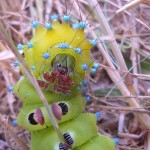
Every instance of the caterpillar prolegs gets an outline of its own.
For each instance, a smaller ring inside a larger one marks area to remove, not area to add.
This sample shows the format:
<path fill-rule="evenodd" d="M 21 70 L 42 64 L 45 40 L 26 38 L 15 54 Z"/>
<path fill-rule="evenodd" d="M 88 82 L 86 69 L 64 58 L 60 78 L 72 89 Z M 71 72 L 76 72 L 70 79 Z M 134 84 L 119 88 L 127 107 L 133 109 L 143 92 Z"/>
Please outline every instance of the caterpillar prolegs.
<path fill-rule="evenodd" d="M 98 133 L 96 125 L 96 116 L 90 113 L 83 113 L 85 105 L 85 99 L 82 97 L 79 89 L 80 83 L 84 81 L 85 74 L 93 68 L 97 66 L 90 57 L 90 50 L 92 47 L 93 43 L 87 40 L 84 34 L 84 28 L 86 28 L 86 22 L 78 22 L 75 26 L 70 24 L 70 17 L 66 15 L 63 17 L 63 21 L 61 24 L 58 20 L 58 16 L 55 15 L 51 17 L 53 21 L 44 26 L 39 24 L 38 22 L 33 22 L 33 27 L 35 27 L 35 34 L 31 40 L 26 45 L 18 45 L 18 48 L 23 50 L 25 55 L 25 59 L 28 65 L 31 69 L 49 104 L 55 109 L 55 107 L 59 108 L 58 114 L 55 114 L 61 129 L 64 134 L 65 143 L 60 143 L 56 133 L 49 120 L 47 112 L 33 86 L 25 77 L 21 78 L 14 90 L 24 104 L 18 116 L 17 123 L 31 132 L 31 149 L 36 150 L 42 150 L 40 149 L 49 150 L 69 149 L 80 150 L 114 150 L 114 144 L 113 140 Z M 91 41 L 95 41 L 95 39 Z"/>

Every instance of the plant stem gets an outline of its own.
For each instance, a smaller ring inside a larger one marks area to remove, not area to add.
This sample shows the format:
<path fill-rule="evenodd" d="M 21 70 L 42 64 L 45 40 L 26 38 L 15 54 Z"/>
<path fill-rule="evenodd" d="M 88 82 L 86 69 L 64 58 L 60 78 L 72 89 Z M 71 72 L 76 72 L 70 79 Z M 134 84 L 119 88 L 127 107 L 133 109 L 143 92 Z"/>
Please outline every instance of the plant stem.
<path fill-rule="evenodd" d="M 118 45 L 111 30 L 107 21 L 99 5 L 96 4 L 98 3 L 97 0 L 88 0 L 88 1 L 92 8 L 95 7 L 94 11 L 97 17 L 97 21 L 98 20 L 103 31 L 105 35 L 109 35 L 111 38 L 113 42 L 108 42 L 108 44 L 110 47 L 118 63 L 120 68 L 126 71 L 127 71 L 127 67 L 124 60 Z"/>
<path fill-rule="evenodd" d="M 112 81 L 113 81 L 122 94 L 122 95 L 126 97 L 126 96 L 131 97 L 127 99 L 130 106 L 132 107 L 141 108 L 140 104 L 137 101 L 137 99 L 133 98 L 131 93 L 123 80 L 124 77 L 130 72 L 128 71 L 127 71 L 125 63 L 124 65 L 124 60 L 122 56 L 119 55 L 122 55 L 119 49 L 114 49 L 113 53 L 115 51 L 114 55 L 118 62 L 122 70 L 126 71 L 127 72 L 125 76 L 122 78 L 118 72 L 117 70 L 106 69 L 107 72 Z M 145 114 L 140 114 L 136 115 L 139 121 L 145 128 L 150 129 L 150 119 L 149 115 Z M 107 62 L 110 67 L 114 68 L 114 66 L 110 60 L 108 55 L 100 43 L 98 43 L 97 47 L 98 47 L 102 54 L 104 58 Z M 98 16 L 97 19 L 101 22 L 104 29 L 106 32 L 105 25 L 106 19 L 100 17 L 103 16 L 104 18 L 104 15 L 98 13 L 102 13 L 100 6 L 97 6 L 95 9 L 96 15 Z M 94 39 L 96 39 L 100 40 L 100 38 L 96 36 L 96 35 L 89 27 L 88 31 L 92 33 L 91 34 Z M 89 4 L 93 7 L 92 8 L 97 4 L 97 1 L 95 0 L 88 0 Z M 106 23 L 106 26 L 108 26 L 108 23 Z M 113 44 L 111 48 L 113 48 L 114 45 Z M 112 35 L 112 33 L 109 34 Z M 117 44 L 116 41 L 115 43 Z M 118 54 L 115 53 L 117 52 Z M 120 62 L 122 61 L 123 63 Z M 120 58 L 117 58 L 118 57 Z"/>
<path fill-rule="evenodd" d="M 2 23 L 0 21 L 0 29 L 3 34 L 5 37 L 8 43 L 11 48 L 11 49 L 20 62 L 23 69 L 24 69 L 25 73 L 29 79 L 32 84 L 35 88 L 41 99 L 49 115 L 49 119 L 51 120 L 52 124 L 57 132 L 58 136 L 60 140 L 60 142 L 63 142 L 64 144 L 64 140 L 63 135 L 53 114 L 51 108 L 50 108 L 48 103 L 38 84 L 34 76 L 30 70 L 26 63 L 23 59 L 22 57 L 16 48 L 16 47 L 11 37 L 7 32 Z"/>

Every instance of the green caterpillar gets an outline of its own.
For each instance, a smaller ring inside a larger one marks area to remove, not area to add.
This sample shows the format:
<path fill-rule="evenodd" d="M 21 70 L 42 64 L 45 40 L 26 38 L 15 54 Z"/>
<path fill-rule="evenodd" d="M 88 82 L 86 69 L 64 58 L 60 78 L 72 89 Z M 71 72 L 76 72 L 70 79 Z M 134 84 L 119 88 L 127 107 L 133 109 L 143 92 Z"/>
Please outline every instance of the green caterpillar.
<path fill-rule="evenodd" d="M 17 120 L 17 123 L 22 126 L 27 130 L 31 132 L 31 150 L 65 150 L 69 149 L 80 150 L 114 150 L 114 144 L 113 140 L 98 133 L 96 125 L 96 118 L 94 114 L 88 113 L 83 113 L 85 105 L 85 99 L 81 95 L 79 88 L 81 81 L 84 81 L 85 74 L 90 71 L 93 66 L 93 62 L 90 57 L 90 51 L 96 40 L 89 41 L 85 38 L 84 31 L 86 24 L 85 22 L 80 22 L 71 28 L 70 16 L 64 15 L 62 24 L 58 20 L 58 15 L 51 16 L 53 23 L 48 23 L 44 26 L 35 21 L 32 24 L 35 29 L 35 35 L 26 45 L 19 44 L 18 49 L 24 51 L 26 62 L 31 69 L 36 78 L 39 85 L 42 89 L 45 96 L 48 102 L 56 111 L 55 115 L 57 119 L 64 136 L 66 143 L 60 143 L 56 133 L 48 117 L 48 114 L 33 86 L 25 77 L 21 78 L 15 86 L 14 91 L 23 102 L 23 106 L 19 113 Z M 57 107 L 60 110 L 57 112 Z"/>

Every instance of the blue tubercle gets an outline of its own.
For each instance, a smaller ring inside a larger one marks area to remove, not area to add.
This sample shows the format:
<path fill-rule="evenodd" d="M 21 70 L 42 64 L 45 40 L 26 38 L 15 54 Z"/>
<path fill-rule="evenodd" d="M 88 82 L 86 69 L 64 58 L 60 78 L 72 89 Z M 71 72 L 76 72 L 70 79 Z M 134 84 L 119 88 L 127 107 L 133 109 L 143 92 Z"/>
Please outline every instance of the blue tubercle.
<path fill-rule="evenodd" d="M 84 71 L 88 70 L 88 65 L 87 64 L 83 64 L 82 67 L 82 68 Z"/>
<path fill-rule="evenodd" d="M 27 92 L 25 95 L 25 98 L 29 96 L 29 94 Z"/>
<path fill-rule="evenodd" d="M 50 23 L 46 23 L 45 26 L 47 30 L 53 29 L 52 28 L 52 24 Z"/>
<path fill-rule="evenodd" d="M 46 51 L 43 55 L 44 60 L 45 59 L 48 59 L 50 56 L 51 55 L 47 52 Z"/>
<path fill-rule="evenodd" d="M 91 97 L 90 96 L 86 96 L 85 99 L 88 103 L 89 102 L 91 101 Z"/>
<path fill-rule="evenodd" d="M 11 92 L 13 91 L 13 87 L 12 86 L 8 86 L 7 89 L 10 93 Z"/>
<path fill-rule="evenodd" d="M 96 39 L 94 39 L 89 42 L 93 45 L 91 46 L 96 46 L 98 42 L 98 40 Z"/>
<path fill-rule="evenodd" d="M 94 74 L 98 71 L 97 70 L 96 68 L 91 68 L 91 73 Z"/>
<path fill-rule="evenodd" d="M 73 30 L 74 29 L 78 29 L 80 27 L 79 23 L 75 23 L 73 24 L 72 25 Z"/>
<path fill-rule="evenodd" d="M 31 48 L 35 45 L 31 42 L 28 42 L 27 45 L 28 48 Z"/>
<path fill-rule="evenodd" d="M 55 14 L 51 16 L 51 18 L 53 21 L 57 21 L 58 20 L 58 16 L 59 15 Z"/>
<path fill-rule="evenodd" d="M 36 28 L 37 27 L 39 26 L 39 22 L 36 20 L 32 22 L 32 27 Z"/>
<path fill-rule="evenodd" d="M 19 50 L 22 50 L 24 48 L 23 44 L 19 43 L 17 46 L 18 51 Z"/>
<path fill-rule="evenodd" d="M 100 64 L 98 63 L 94 63 L 93 66 L 96 70 L 97 69 L 100 67 Z"/>
<path fill-rule="evenodd" d="M 65 22 L 69 22 L 70 20 L 70 16 L 66 15 L 63 16 L 63 21 Z"/>
<path fill-rule="evenodd" d="M 37 67 L 33 66 L 32 65 L 31 70 L 35 70 L 35 68 Z"/>
<path fill-rule="evenodd" d="M 87 88 L 82 88 L 82 94 L 86 94 L 88 90 Z"/>
<path fill-rule="evenodd" d="M 77 87 L 77 90 L 80 90 L 80 87 Z"/>
<path fill-rule="evenodd" d="M 23 75 L 20 75 L 19 78 L 19 80 L 23 78 Z"/>
<path fill-rule="evenodd" d="M 13 63 L 14 67 L 15 67 L 19 66 L 19 62 L 18 61 L 14 61 Z"/>
<path fill-rule="evenodd" d="M 74 48 L 74 51 L 79 54 L 82 54 L 82 50 L 79 48 Z"/>
<path fill-rule="evenodd" d="M 81 81 L 79 85 L 82 86 L 83 84 Z"/>
<path fill-rule="evenodd" d="M 85 80 L 82 82 L 83 86 L 87 86 L 88 85 L 88 81 L 86 80 Z"/>
<path fill-rule="evenodd" d="M 69 48 L 69 44 L 68 44 L 64 42 L 60 43 L 58 45 L 59 48 L 64 49 Z"/>
<path fill-rule="evenodd" d="M 118 144 L 119 140 L 118 138 L 114 138 L 113 140 L 115 144 Z"/>
<path fill-rule="evenodd" d="M 101 115 L 101 113 L 100 112 L 96 112 L 95 115 L 97 119 L 100 119 Z"/>
<path fill-rule="evenodd" d="M 17 126 L 18 124 L 17 125 L 17 120 L 13 120 L 12 123 L 13 126 Z"/>
<path fill-rule="evenodd" d="M 81 29 L 85 29 L 86 25 L 86 22 L 81 22 L 80 21 L 79 26 Z"/>

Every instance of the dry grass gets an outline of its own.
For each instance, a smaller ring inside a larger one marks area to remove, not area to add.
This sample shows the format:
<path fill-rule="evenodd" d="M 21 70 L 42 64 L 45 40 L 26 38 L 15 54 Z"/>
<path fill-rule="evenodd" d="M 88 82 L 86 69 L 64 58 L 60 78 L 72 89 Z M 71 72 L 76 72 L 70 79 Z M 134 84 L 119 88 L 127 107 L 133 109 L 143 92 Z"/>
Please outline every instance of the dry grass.
<path fill-rule="evenodd" d="M 95 37 L 99 39 L 99 43 L 97 47 L 91 51 L 92 58 L 102 64 L 96 75 L 93 76 L 87 75 L 89 82 L 89 94 L 92 98 L 92 102 L 87 105 L 87 110 L 91 112 L 101 111 L 101 118 L 98 122 L 99 132 L 110 137 L 119 137 L 119 142 L 115 149 L 121 149 L 143 150 L 141 149 L 150 150 L 150 132 L 149 134 L 150 124 L 149 110 L 150 102 L 150 82 L 149 84 L 150 76 L 149 71 L 150 66 L 149 61 L 150 57 L 150 9 L 148 5 L 141 4 L 117 15 L 114 13 L 126 3 L 122 0 L 108 1 L 100 1 L 99 3 L 105 16 L 104 18 L 100 18 L 101 14 L 102 14 L 98 8 L 98 3 L 94 4 L 95 0 L 89 0 L 90 3 L 84 0 L 77 0 L 73 4 L 71 0 L 67 0 L 67 9 L 71 16 L 79 20 L 86 19 L 90 25 L 86 33 L 88 38 Z M 15 119 L 22 105 L 20 101 L 7 91 L 7 87 L 10 85 L 15 85 L 20 75 L 20 70 L 12 65 L 16 58 L 6 38 L 0 33 L 0 113 L 0 149 L 7 149 L 11 145 L 15 150 L 21 147 L 25 149 L 29 144 L 29 134 L 20 127 L 13 127 L 10 122 Z M 15 2 L 8 0 L 0 1 L 0 19 L 11 36 L 15 44 L 22 43 L 26 43 L 32 36 L 34 32 L 31 27 L 31 23 L 34 19 L 38 19 L 41 22 L 45 23 L 52 12 L 56 12 L 61 16 L 66 13 L 66 6 L 64 0 L 29 0 L 16 0 Z M 106 22 L 106 18 L 111 28 L 107 27 Z M 113 44 L 115 43 L 114 36 L 117 41 L 116 45 Z M 123 58 L 119 52 L 120 50 L 123 54 Z M 90 5 L 93 8 L 90 10 Z M 104 50 L 104 43 L 106 48 Z M 115 90 L 117 86 L 118 91 Z M 112 33 L 109 32 L 110 28 Z"/>

